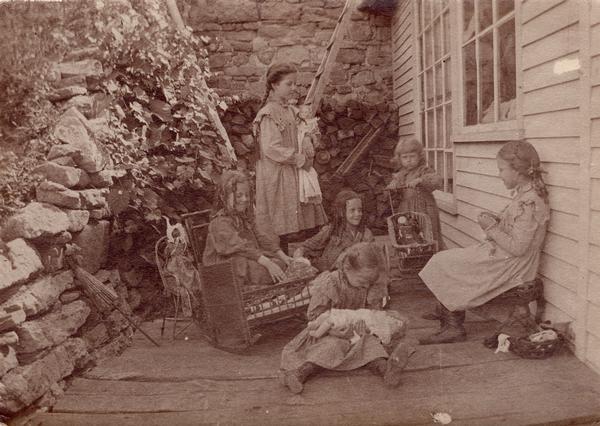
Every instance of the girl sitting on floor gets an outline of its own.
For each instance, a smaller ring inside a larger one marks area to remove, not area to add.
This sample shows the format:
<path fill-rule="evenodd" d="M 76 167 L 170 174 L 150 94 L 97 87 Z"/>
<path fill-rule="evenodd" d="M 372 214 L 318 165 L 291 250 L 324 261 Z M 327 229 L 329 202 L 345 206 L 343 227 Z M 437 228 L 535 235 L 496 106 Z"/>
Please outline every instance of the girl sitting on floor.
<path fill-rule="evenodd" d="M 530 143 L 523 141 L 511 141 L 502 146 L 497 156 L 499 175 L 506 188 L 514 192 L 514 198 L 498 217 L 488 212 L 482 212 L 477 219 L 486 236 L 483 242 L 468 247 L 446 250 L 433 256 L 419 275 L 439 301 L 435 316 L 440 320 L 441 328 L 439 332 L 421 341 L 421 344 L 448 343 L 466 340 L 466 333 L 464 328 L 465 310 L 480 306 L 511 289 L 535 279 L 550 213 L 547 190 L 543 180 L 538 153 Z"/>
<path fill-rule="evenodd" d="M 203 265 L 211 265 L 228 260 L 232 261 L 234 270 L 241 283 L 248 285 L 267 285 L 284 279 L 284 272 L 282 268 L 293 260 L 282 252 L 278 244 L 276 236 L 269 236 L 257 230 L 252 215 L 249 179 L 243 173 L 236 171 L 225 171 L 222 176 L 219 191 L 219 200 L 223 207 L 210 222 L 203 257 Z"/>
<path fill-rule="evenodd" d="M 346 371 L 366 366 L 375 374 L 382 376 L 386 385 L 393 387 L 400 383 L 400 375 L 413 351 L 409 344 L 403 340 L 405 332 L 404 327 L 400 327 L 389 345 L 383 346 L 379 338 L 369 333 L 363 320 L 345 330 L 329 330 L 329 333 L 317 338 L 311 337 L 308 326 L 283 348 L 281 363 L 281 382 L 295 393 L 301 393 L 304 382 L 311 376 L 324 369 Z M 310 285 L 311 297 L 307 313 L 308 321 L 314 321 L 322 314 L 332 309 L 381 309 L 381 288 L 376 285 L 385 268 L 382 250 L 373 243 L 359 243 L 348 248 L 341 257 L 339 270 L 322 272 Z M 359 336 L 358 340 L 352 340 L 355 334 Z"/>
<path fill-rule="evenodd" d="M 374 238 L 370 230 L 364 225 L 362 201 L 360 195 L 353 191 L 343 190 L 337 196 L 334 202 L 334 213 L 333 222 L 324 226 L 317 234 L 300 244 L 299 248 L 295 250 L 294 257 L 307 257 L 319 271 L 325 271 L 333 268 L 337 259 L 343 251 L 354 244 L 361 242 L 373 242 Z"/>

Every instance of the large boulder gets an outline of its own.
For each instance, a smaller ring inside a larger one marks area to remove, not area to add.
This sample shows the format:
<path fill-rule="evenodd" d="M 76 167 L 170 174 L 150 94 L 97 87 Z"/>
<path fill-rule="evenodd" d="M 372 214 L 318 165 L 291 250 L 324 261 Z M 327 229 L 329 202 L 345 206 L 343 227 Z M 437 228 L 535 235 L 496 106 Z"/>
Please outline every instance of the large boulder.
<path fill-rule="evenodd" d="M 98 60 L 92 59 L 88 59 L 84 60 L 71 62 L 65 62 L 57 64 L 57 67 L 60 73 L 62 78 L 67 78 L 75 76 L 82 76 L 101 75 L 103 71 L 102 64 Z"/>
<path fill-rule="evenodd" d="M 27 365 L 14 368 L 7 373 L 0 381 L 0 412 L 9 414 L 13 414 L 30 405 L 48 391 L 53 384 L 70 375 L 88 359 L 89 355 L 84 341 L 79 338 L 72 338 L 53 349 L 45 356 Z"/>
<path fill-rule="evenodd" d="M 87 173 L 81 169 L 73 167 L 60 165 L 55 162 L 49 161 L 37 167 L 33 171 L 33 173 L 40 174 L 48 180 L 62 185 L 68 188 L 77 187 L 81 188 L 85 187 L 90 183 L 90 179 Z"/>
<path fill-rule="evenodd" d="M 90 312 L 89 306 L 83 301 L 79 300 L 69 304 L 61 306 L 60 308 L 46 315 L 35 320 L 23 322 L 16 330 L 19 337 L 19 342 L 17 346 L 17 352 L 20 354 L 28 354 L 40 351 L 40 350 L 60 344 L 75 333 L 85 322 Z"/>
<path fill-rule="evenodd" d="M 24 240 L 19 238 L 11 241 L 6 244 L 8 251 L 4 254 L 0 253 L 0 291 L 25 281 L 34 274 L 42 270 L 43 266 L 41 261 L 36 251 Z"/>
<path fill-rule="evenodd" d="M 71 209 L 81 209 L 81 201 L 79 193 L 54 182 L 44 181 L 36 189 L 36 197 L 39 202 L 43 202 L 53 204 L 57 206 L 64 207 Z"/>
<path fill-rule="evenodd" d="M 95 141 L 91 134 L 93 130 L 84 115 L 75 107 L 71 107 L 62 115 L 54 130 L 55 137 L 64 143 L 76 148 L 78 152 L 73 157 L 78 166 L 90 173 L 95 173 L 103 170 L 106 163 L 106 159 L 102 150 Z"/>
<path fill-rule="evenodd" d="M 45 276 L 38 279 L 31 283 L 21 287 L 17 293 L 12 296 L 5 302 L 0 305 L 0 309 L 6 306 L 18 305 L 25 312 L 27 317 L 32 317 L 48 310 L 59 300 L 59 296 L 65 291 L 73 287 L 73 273 L 69 270 L 58 274 L 54 276 Z"/>
<path fill-rule="evenodd" d="M 70 232 L 80 232 L 85 226 L 89 222 L 90 214 L 89 210 L 64 210 L 68 218 L 69 222 L 69 226 L 67 230 Z"/>
<path fill-rule="evenodd" d="M 92 274 L 98 271 L 107 260 L 110 231 L 110 223 L 105 220 L 101 220 L 94 224 L 87 224 L 82 231 L 73 237 L 73 243 L 81 248 L 82 264 L 83 268 Z"/>
<path fill-rule="evenodd" d="M 53 205 L 36 202 L 32 202 L 8 219 L 2 230 L 2 238 L 7 241 L 17 238 L 33 239 L 35 238 L 58 234 L 68 229 L 70 224 L 69 219 L 65 213 Z"/>

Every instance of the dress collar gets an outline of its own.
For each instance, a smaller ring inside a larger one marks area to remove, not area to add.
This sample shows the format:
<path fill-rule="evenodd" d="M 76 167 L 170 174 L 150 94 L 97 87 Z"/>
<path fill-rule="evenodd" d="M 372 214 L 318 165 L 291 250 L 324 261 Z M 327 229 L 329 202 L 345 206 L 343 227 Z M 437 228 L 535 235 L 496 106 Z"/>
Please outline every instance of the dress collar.
<path fill-rule="evenodd" d="M 527 182 L 518 186 L 512 191 L 514 196 L 521 195 L 533 189 L 533 186 L 531 182 Z"/>

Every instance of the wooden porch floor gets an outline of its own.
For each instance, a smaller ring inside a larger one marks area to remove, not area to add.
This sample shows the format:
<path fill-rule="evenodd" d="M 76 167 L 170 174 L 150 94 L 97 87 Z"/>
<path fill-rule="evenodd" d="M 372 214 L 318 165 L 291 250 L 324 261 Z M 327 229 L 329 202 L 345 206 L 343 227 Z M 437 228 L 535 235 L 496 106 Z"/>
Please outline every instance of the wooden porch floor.
<path fill-rule="evenodd" d="M 381 380 L 363 369 L 346 374 L 328 373 L 310 380 L 301 395 L 292 395 L 276 381 L 281 348 L 299 329 L 299 324 L 288 324 L 270 328 L 249 354 L 244 356 L 222 352 L 209 346 L 190 327 L 187 340 L 172 341 L 165 336 L 159 349 L 136 333 L 133 346 L 120 357 L 107 362 L 75 380 L 51 413 L 37 414 L 32 424 L 53 425 L 180 425 L 188 424 L 323 425 L 433 424 L 431 413 L 444 412 L 451 415 L 453 424 L 495 425 L 548 424 L 585 424 L 600 420 L 600 378 L 567 351 L 546 360 L 523 360 L 512 354 L 497 354 L 481 345 L 481 339 L 492 331 L 495 324 L 468 313 L 466 326 L 469 337 L 467 342 L 448 345 L 420 346 L 410 361 L 399 388 L 391 390 L 383 387 Z M 420 315 L 433 305 L 433 297 L 420 285 L 409 285 L 392 294 L 392 307 L 408 314 L 412 322 L 411 337 L 419 337 L 435 331 L 435 323 L 421 319 Z M 143 325 L 154 336 L 159 337 L 160 322 Z"/>

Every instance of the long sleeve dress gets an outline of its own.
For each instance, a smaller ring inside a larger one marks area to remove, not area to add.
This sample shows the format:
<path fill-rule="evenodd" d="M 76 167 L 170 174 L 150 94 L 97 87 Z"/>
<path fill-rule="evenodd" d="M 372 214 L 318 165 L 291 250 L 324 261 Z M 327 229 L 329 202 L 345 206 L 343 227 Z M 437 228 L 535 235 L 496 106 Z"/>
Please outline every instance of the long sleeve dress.
<path fill-rule="evenodd" d="M 346 228 L 340 237 L 332 236 L 333 226 L 329 224 L 321 228 L 317 234 L 300 244 L 306 256 L 319 271 L 323 271 L 332 269 L 341 253 L 349 247 L 360 242 L 374 242 L 374 237 L 371 231 L 366 227 L 364 231 L 354 233 Z"/>
<path fill-rule="evenodd" d="M 321 204 L 301 204 L 299 198 L 298 167 L 302 165 L 305 160 L 304 156 L 299 154 L 299 147 L 297 141 L 298 134 L 294 110 L 290 106 L 286 106 L 274 101 L 269 101 L 258 113 L 254 121 L 254 131 L 259 143 L 259 158 L 256 165 L 256 222 L 259 229 L 268 229 L 280 236 L 323 225 L 327 222 L 325 212 Z"/>
<path fill-rule="evenodd" d="M 402 197 L 397 207 L 398 211 L 414 211 L 427 214 L 431 220 L 434 239 L 438 242 L 438 249 L 442 250 L 444 245 L 441 233 L 441 228 L 438 208 L 432 193 L 442 188 L 443 182 L 442 178 L 431 168 L 426 165 L 422 165 L 412 170 L 402 169 L 394 174 L 388 188 L 397 188 L 413 180 L 418 178 L 422 179 L 422 183 L 415 188 L 407 188 L 402 191 Z"/>
<path fill-rule="evenodd" d="M 311 362 L 327 369 L 344 371 L 359 368 L 379 357 L 388 358 L 388 351 L 377 338 L 369 334 L 363 336 L 353 345 L 350 340 L 329 335 L 316 339 L 309 336 L 308 329 L 305 329 L 284 347 L 282 352 L 281 365 L 282 370 L 292 370 L 297 368 L 305 362 Z M 310 285 L 311 299 L 308 307 L 307 316 L 309 321 L 316 319 L 320 314 L 332 308 L 341 309 L 358 309 L 362 308 L 381 309 L 380 296 L 377 287 L 365 288 L 351 286 L 340 270 L 322 272 Z M 394 336 L 398 339 L 405 336 Z"/>
<path fill-rule="evenodd" d="M 235 274 L 242 285 L 265 285 L 272 284 L 273 280 L 266 268 L 258 263 L 258 259 L 263 255 L 273 258 L 279 248 L 276 237 L 268 235 L 260 231 L 252 224 L 219 212 L 209 225 L 205 248 L 203 255 L 203 265 L 211 265 L 229 260 L 232 261 Z M 271 259 L 282 266 L 284 265 L 277 259 Z"/>
<path fill-rule="evenodd" d="M 480 306 L 506 291 L 532 280 L 536 277 L 550 213 L 549 205 L 536 193 L 530 183 L 516 190 L 516 195 L 502 213 L 499 222 L 485 233 L 491 241 L 485 241 L 468 247 L 451 249 L 435 254 L 420 273 L 420 277 L 441 303 L 450 311 L 463 310 Z"/>

